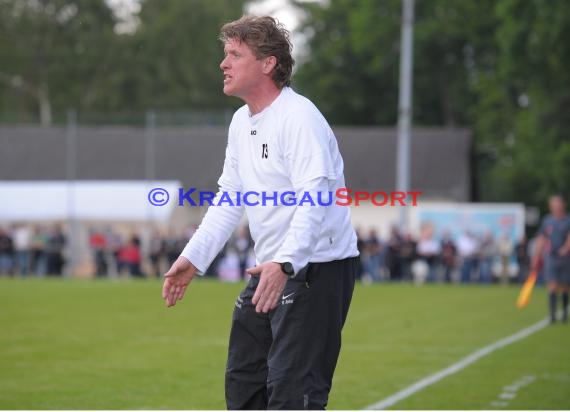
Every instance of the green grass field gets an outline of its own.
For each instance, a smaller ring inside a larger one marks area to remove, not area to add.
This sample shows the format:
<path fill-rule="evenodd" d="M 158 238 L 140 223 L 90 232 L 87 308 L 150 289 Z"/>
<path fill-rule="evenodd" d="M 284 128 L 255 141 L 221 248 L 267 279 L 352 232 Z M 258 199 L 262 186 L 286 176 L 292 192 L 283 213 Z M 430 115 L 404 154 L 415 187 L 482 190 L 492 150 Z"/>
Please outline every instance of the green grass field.
<path fill-rule="evenodd" d="M 223 385 L 227 339 L 234 300 L 242 286 L 200 279 L 192 284 L 185 299 L 175 308 L 166 310 L 160 297 L 160 281 L 28 280 L 0 279 L 0 409 L 225 409 Z M 449 365 L 476 350 L 542 319 L 546 315 L 545 291 L 537 289 L 530 306 L 518 311 L 514 304 L 519 289 L 512 287 L 379 285 L 357 287 L 344 334 L 343 346 L 330 398 L 329 409 L 359 409 L 384 398 Z M 448 377 L 393 406 L 397 409 L 570 409 L 570 325 L 557 324 L 493 353 L 458 373 Z M 527 383 L 508 399 L 501 398 L 504 388 L 528 378 Z"/>

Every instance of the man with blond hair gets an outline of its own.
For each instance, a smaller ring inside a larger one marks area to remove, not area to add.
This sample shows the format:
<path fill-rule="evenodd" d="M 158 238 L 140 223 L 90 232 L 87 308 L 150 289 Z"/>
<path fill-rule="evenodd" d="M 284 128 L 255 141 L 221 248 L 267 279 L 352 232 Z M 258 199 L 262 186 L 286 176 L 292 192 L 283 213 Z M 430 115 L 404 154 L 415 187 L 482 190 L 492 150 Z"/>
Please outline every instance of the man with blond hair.
<path fill-rule="evenodd" d="M 167 306 L 172 306 L 183 297 L 187 286 L 196 274 L 204 271 L 235 229 L 245 210 L 254 244 L 256 266 L 247 270 L 251 278 L 235 303 L 230 336 L 225 386 L 227 407 L 233 409 L 322 409 L 326 407 L 341 344 L 341 333 L 352 297 L 358 263 L 355 232 L 352 227 L 349 208 L 326 202 L 337 189 L 345 187 L 343 163 L 334 134 L 324 117 L 311 102 L 291 89 L 290 82 L 293 64 L 289 32 L 272 17 L 244 17 L 222 26 L 220 39 L 223 43 L 225 56 L 220 65 L 224 76 L 223 93 L 240 98 L 246 103 L 234 114 L 229 130 L 224 167 L 218 182 L 220 189 L 206 215 L 199 228 L 165 276 L 163 294 Z"/>

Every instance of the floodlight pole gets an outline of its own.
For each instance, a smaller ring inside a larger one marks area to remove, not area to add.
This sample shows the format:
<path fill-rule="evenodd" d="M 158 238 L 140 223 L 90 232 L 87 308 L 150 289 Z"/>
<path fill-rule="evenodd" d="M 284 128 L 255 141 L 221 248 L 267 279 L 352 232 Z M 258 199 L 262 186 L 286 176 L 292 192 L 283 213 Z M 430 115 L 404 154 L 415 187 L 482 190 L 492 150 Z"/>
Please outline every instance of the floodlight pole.
<path fill-rule="evenodd" d="M 156 112 L 153 110 L 147 110 L 145 118 L 145 176 L 147 183 L 147 189 L 150 190 L 155 186 L 156 174 Z M 153 229 L 153 220 L 155 209 L 149 202 L 146 202 L 147 217 L 142 234 L 143 242 L 143 247 L 147 252 L 146 247 L 149 243 Z"/>
<path fill-rule="evenodd" d="M 68 234 L 67 245 L 69 254 L 68 259 L 68 263 L 63 275 L 71 277 L 75 275 L 75 271 L 78 265 L 80 250 L 78 246 L 79 236 L 79 230 L 76 212 L 76 199 L 75 186 L 77 175 L 77 112 L 74 110 L 68 110 L 67 114 L 66 137 L 66 170 L 67 190 Z"/>
<path fill-rule="evenodd" d="M 398 115 L 397 165 L 396 176 L 396 190 L 407 193 L 410 185 L 410 135 L 412 112 L 412 108 L 413 52 L 414 0 L 403 0 L 400 57 L 399 100 Z M 408 197 L 406 196 L 406 206 L 399 206 L 399 226 L 402 231 L 409 229 L 408 214 Z"/>
<path fill-rule="evenodd" d="M 156 112 L 152 110 L 146 111 L 145 122 L 145 157 L 146 155 L 145 163 L 145 177 L 149 183 L 156 179 L 156 169 L 155 162 L 156 154 L 155 156 L 156 148 L 155 142 L 156 140 Z"/>

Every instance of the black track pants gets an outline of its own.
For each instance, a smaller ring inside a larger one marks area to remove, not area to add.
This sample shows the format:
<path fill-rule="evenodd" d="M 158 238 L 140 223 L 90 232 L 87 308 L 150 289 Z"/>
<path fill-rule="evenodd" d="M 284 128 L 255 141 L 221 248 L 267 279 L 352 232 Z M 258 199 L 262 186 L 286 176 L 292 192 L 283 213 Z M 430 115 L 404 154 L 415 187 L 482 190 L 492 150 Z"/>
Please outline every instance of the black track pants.
<path fill-rule="evenodd" d="M 358 257 L 322 263 L 312 263 L 299 272 L 297 276 L 287 282 L 278 307 L 267 314 L 257 314 L 251 301 L 258 283 L 258 277 L 253 277 L 237 299 L 233 315 L 226 373 L 226 400 L 228 409 L 322 409 L 326 407 L 341 344 L 341 331 L 345 321 L 353 292 L 358 263 Z"/>

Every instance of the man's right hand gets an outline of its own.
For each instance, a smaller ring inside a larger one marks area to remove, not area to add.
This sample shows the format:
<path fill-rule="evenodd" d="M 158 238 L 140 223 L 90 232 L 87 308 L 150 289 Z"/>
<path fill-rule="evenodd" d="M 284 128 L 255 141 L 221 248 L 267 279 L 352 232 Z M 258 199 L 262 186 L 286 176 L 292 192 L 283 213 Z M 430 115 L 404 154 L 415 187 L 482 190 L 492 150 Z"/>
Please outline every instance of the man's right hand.
<path fill-rule="evenodd" d="M 188 286 L 197 272 L 197 268 L 189 261 L 185 257 L 180 256 L 164 276 L 165 278 L 163 285 L 162 296 L 166 302 L 166 306 L 170 307 L 175 305 L 177 301 L 182 299 Z"/>

